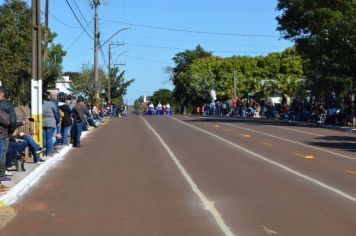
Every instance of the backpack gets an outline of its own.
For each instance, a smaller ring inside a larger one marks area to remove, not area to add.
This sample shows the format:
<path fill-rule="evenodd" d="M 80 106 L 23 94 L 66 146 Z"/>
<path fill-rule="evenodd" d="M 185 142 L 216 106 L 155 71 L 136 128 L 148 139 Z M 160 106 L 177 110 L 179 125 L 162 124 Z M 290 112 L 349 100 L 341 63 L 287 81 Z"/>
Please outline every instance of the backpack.
<path fill-rule="evenodd" d="M 9 128 L 10 122 L 10 118 L 9 114 L 5 111 L 4 110 L 0 110 L 0 125 L 7 128 L 8 126 Z"/>

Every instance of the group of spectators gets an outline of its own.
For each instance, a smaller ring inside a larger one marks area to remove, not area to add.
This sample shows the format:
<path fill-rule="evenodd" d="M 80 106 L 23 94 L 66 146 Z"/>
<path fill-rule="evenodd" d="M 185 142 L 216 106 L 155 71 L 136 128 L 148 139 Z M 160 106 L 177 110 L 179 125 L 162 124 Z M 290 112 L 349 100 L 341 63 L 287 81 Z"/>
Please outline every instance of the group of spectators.
<path fill-rule="evenodd" d="M 108 104 L 108 106 L 106 108 L 107 115 L 110 115 L 112 117 L 120 117 L 127 116 L 128 114 L 128 106 L 125 104 L 124 104 L 121 106 L 119 106 L 115 104 Z"/>
<path fill-rule="evenodd" d="M 217 101 L 197 107 L 196 112 L 203 115 L 233 116 L 246 117 L 262 117 L 309 122 L 345 125 L 352 125 L 352 119 L 355 113 L 355 100 L 350 92 L 341 100 L 336 96 L 335 92 L 331 92 L 329 96 L 325 98 L 317 97 L 308 93 L 303 99 L 301 96 L 297 96 L 289 105 L 285 99 L 280 102 L 274 102 L 271 98 L 258 100 L 251 98 L 244 98 L 242 99 L 236 98 L 222 102 L 221 101 Z"/>
<path fill-rule="evenodd" d="M 58 151 L 60 146 L 64 146 L 72 143 L 73 147 L 81 147 L 80 139 L 82 131 L 87 131 L 89 126 L 96 127 L 104 119 L 104 112 L 93 106 L 92 108 L 88 102 L 86 105 L 84 97 L 76 97 L 62 93 L 55 93 L 43 92 L 42 117 L 42 129 L 43 141 L 42 146 L 35 142 L 31 134 L 19 132 L 17 128 L 22 126 L 24 122 L 30 122 L 34 119 L 26 117 L 24 121 L 18 122 L 14 108 L 11 102 L 8 98 L 8 91 L 4 88 L 0 86 L 0 192 L 7 189 L 1 182 L 11 180 L 12 173 L 10 170 L 15 166 L 17 171 L 20 167 L 24 172 L 24 162 L 23 153 L 27 147 L 32 154 L 34 163 L 41 163 L 46 161 L 40 157 L 42 154 L 48 158 Z"/>

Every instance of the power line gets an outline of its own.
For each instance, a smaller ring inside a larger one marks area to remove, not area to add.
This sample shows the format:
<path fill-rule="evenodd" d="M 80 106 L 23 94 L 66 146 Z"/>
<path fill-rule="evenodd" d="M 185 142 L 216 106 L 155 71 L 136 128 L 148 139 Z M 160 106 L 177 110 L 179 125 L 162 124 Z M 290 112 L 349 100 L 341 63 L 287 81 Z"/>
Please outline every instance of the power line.
<path fill-rule="evenodd" d="M 106 65 L 107 68 L 108 66 L 108 65 L 106 61 L 104 51 L 103 53 L 103 48 L 100 43 L 99 41 L 99 47 L 101 55 L 105 65 Z"/>
<path fill-rule="evenodd" d="M 90 24 L 88 23 L 81 10 L 75 0 L 72 0 L 72 3 L 73 1 L 75 5 L 79 12 L 79 13 L 88 27 L 90 28 Z"/>
<path fill-rule="evenodd" d="M 251 44 L 247 44 L 241 43 L 243 44 L 237 43 L 230 43 L 222 42 L 204 41 L 197 41 L 182 39 L 163 38 L 159 37 L 152 37 L 136 35 L 131 35 L 125 35 L 126 38 L 132 38 L 147 39 L 162 40 L 166 41 L 185 42 L 199 44 L 214 44 L 229 45 L 242 46 L 261 47 L 265 48 L 268 47 L 280 48 L 280 46 L 274 45 L 263 45 Z"/>
<path fill-rule="evenodd" d="M 65 50 L 67 51 L 68 50 L 80 39 L 84 32 L 84 30 L 81 31 L 81 32 L 73 41 Z M 88 23 L 90 24 L 93 20 L 92 20 Z"/>
<path fill-rule="evenodd" d="M 49 14 L 56 20 L 62 24 L 70 28 L 79 28 L 81 27 L 73 26 L 69 25 L 65 23 L 62 21 L 57 17 L 50 11 L 49 10 Z"/>
<path fill-rule="evenodd" d="M 94 39 L 90 34 L 85 28 L 80 21 L 74 11 L 72 7 L 68 1 L 69 0 L 66 0 L 66 2 L 69 7 L 71 11 L 75 17 L 77 21 L 80 25 L 83 30 L 85 31 L 89 38 L 91 38 L 93 41 Z"/>
<path fill-rule="evenodd" d="M 67 51 L 68 50 L 80 39 L 84 32 L 84 31 L 83 29 L 79 35 L 78 35 L 76 39 L 74 39 L 72 43 L 65 49 Z"/>
<path fill-rule="evenodd" d="M 211 32 L 203 31 L 197 31 L 184 29 L 170 28 L 166 27 L 154 26 L 138 24 L 131 23 L 119 21 L 109 20 L 105 20 L 103 21 L 109 22 L 122 24 L 126 25 L 135 26 L 146 28 L 161 30 L 175 31 L 178 32 L 194 33 L 198 34 L 217 35 L 226 36 L 230 36 L 249 37 L 265 37 L 274 38 L 278 38 L 281 36 L 272 35 L 252 34 L 248 34 L 228 33 Z"/>
<path fill-rule="evenodd" d="M 161 46 L 152 45 L 142 44 L 136 44 L 126 43 L 127 46 L 135 46 L 139 47 L 154 48 L 163 49 L 176 50 L 180 50 L 184 51 L 188 49 L 184 48 L 169 47 Z M 217 52 L 234 53 L 238 53 L 255 54 L 262 54 L 267 53 L 269 52 L 264 52 L 246 51 L 240 51 L 222 50 L 213 50 L 213 52 Z"/>
<path fill-rule="evenodd" d="M 167 61 L 163 61 L 151 59 L 141 57 L 126 55 L 123 57 L 132 58 L 138 60 L 146 61 L 154 63 L 164 64 L 168 64 Z"/>

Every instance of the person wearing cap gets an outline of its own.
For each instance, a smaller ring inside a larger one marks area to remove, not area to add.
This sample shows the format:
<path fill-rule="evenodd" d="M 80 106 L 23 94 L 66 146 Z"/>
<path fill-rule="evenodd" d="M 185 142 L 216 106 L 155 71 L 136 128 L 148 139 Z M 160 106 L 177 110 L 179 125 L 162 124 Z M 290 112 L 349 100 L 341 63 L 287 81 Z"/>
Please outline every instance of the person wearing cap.
<path fill-rule="evenodd" d="M 78 97 L 76 106 L 73 109 L 72 114 L 73 122 L 73 126 L 71 130 L 71 136 L 73 147 L 79 147 L 81 146 L 80 141 L 80 139 L 82 131 L 83 123 L 85 122 L 84 113 L 84 98 L 82 97 Z"/>

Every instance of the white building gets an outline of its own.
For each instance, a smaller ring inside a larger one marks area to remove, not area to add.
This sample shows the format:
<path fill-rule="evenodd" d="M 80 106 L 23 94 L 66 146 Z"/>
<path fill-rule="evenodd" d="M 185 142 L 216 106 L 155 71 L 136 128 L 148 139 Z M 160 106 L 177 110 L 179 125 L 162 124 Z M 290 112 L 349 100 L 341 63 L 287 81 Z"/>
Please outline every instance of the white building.
<path fill-rule="evenodd" d="M 71 81 L 70 82 L 70 77 L 68 76 L 62 76 L 62 78 L 61 79 L 56 81 L 56 88 L 61 92 L 63 92 L 67 94 L 71 94 L 72 92 L 69 90 Z"/>

